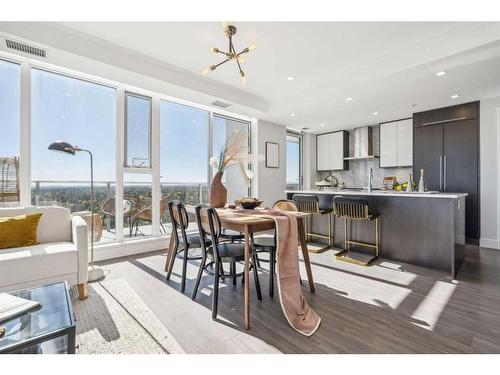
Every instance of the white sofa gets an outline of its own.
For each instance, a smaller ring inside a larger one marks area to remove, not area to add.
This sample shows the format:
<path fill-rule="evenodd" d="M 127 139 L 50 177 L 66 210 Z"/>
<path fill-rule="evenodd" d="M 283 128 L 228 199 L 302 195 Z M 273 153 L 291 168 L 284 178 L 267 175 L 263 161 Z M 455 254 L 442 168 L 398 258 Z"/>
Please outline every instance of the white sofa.
<path fill-rule="evenodd" d="M 88 249 L 87 226 L 84 220 L 78 216 L 72 217 L 70 211 L 61 207 L 17 207 L 15 208 L 0 208 L 0 217 L 15 216 L 26 214 L 42 213 L 38 227 L 37 237 L 39 244 L 31 246 L 7 249 L 0 249 L 0 292 L 18 290 L 60 281 L 66 281 L 71 285 L 78 285 L 79 299 L 85 299 L 87 294 L 88 268 Z"/>

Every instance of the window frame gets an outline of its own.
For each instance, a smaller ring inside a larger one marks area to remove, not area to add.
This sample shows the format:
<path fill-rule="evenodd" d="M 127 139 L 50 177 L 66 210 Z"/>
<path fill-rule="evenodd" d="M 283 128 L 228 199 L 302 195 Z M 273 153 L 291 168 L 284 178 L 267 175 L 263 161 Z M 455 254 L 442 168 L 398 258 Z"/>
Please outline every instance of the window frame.
<path fill-rule="evenodd" d="M 153 97 L 141 94 L 131 91 L 125 90 L 124 97 L 124 136 L 123 151 L 124 149 L 123 164 L 124 172 L 129 173 L 134 173 L 138 171 L 145 172 L 151 172 L 153 168 L 152 156 L 153 156 L 152 148 L 153 116 Z M 148 162 L 147 166 L 143 167 L 130 165 L 128 163 L 128 97 L 134 97 L 139 99 L 143 99 L 147 100 L 149 105 L 148 134 Z"/>
<path fill-rule="evenodd" d="M 239 122 L 247 125 L 248 143 L 248 153 L 251 154 L 251 128 L 252 122 L 249 120 L 244 120 L 239 118 L 235 118 L 215 111 L 210 111 L 209 134 L 209 147 L 208 151 L 209 155 L 209 159 L 214 156 L 213 153 L 213 137 L 214 121 L 215 117 L 217 117 L 236 122 Z M 213 168 L 208 166 L 209 172 L 208 170 L 209 182 L 208 188 L 210 192 L 210 187 L 213 176 Z M 251 198 L 252 188 L 252 184 L 250 183 L 247 189 L 247 196 Z M 248 169 L 252 171 L 252 165 L 249 161 L 248 165 Z"/>
<path fill-rule="evenodd" d="M 26 147 L 32 147 L 23 144 L 23 141 L 26 137 L 26 129 L 24 125 L 25 121 L 25 110 L 23 102 L 23 62 L 22 60 L 13 58 L 0 54 L 0 61 L 7 63 L 14 64 L 19 67 L 19 148 L 17 158 L 18 156 L 18 175 L 19 197 L 16 207 L 21 207 L 25 206 L 26 198 L 26 188 L 23 183 L 25 179 L 23 172 L 29 167 L 30 161 L 26 162 L 24 155 Z M 28 189 L 32 188 L 29 185 Z M 31 185 L 31 183 L 27 184 Z"/>
<path fill-rule="evenodd" d="M 304 189 L 303 188 L 303 159 L 304 161 L 303 154 L 303 133 L 299 132 L 292 131 L 288 128 L 286 132 L 285 143 L 285 177 L 286 175 L 286 171 L 287 153 L 286 155 L 287 144 L 288 140 L 287 139 L 288 136 L 294 137 L 298 139 L 299 147 L 299 177 L 298 190 Z"/>

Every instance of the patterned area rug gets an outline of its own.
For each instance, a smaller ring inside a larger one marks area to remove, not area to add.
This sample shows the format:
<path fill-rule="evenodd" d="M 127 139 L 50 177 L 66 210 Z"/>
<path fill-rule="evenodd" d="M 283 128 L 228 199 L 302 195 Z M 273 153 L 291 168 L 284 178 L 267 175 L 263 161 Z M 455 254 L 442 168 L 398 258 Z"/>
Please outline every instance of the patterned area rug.
<path fill-rule="evenodd" d="M 123 278 L 116 279 L 106 279 L 101 282 L 92 283 L 88 285 L 89 290 L 88 297 L 85 301 L 79 300 L 76 290 L 72 289 L 72 299 L 77 322 L 77 335 L 76 342 L 78 354 L 164 354 L 183 353 L 182 349 L 153 313 Z"/>

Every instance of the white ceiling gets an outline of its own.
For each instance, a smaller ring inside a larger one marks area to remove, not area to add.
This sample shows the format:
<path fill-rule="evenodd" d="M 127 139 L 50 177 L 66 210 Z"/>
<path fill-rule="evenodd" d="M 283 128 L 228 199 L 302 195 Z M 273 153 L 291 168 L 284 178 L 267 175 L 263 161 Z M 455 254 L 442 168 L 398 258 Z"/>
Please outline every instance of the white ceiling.
<path fill-rule="evenodd" d="M 41 25 L 60 33 L 73 34 L 119 48 L 121 52 L 147 56 L 194 77 L 207 87 L 211 84 L 218 88 L 217 94 L 224 88 L 233 94 L 233 102 L 240 112 L 295 128 L 310 127 L 313 132 L 343 129 L 406 117 L 417 111 L 500 95 L 500 23 L 449 22 L 377 23 L 362 22 L 308 23 L 286 22 L 259 23 L 235 22 L 238 29 L 235 41 L 237 50 L 256 42 L 258 48 L 249 54 L 244 67 L 248 80 L 247 86 L 243 86 L 233 62 L 227 63 L 205 78 L 199 73 L 209 65 L 217 62 L 221 59 L 208 51 L 211 46 L 225 48 L 227 43 L 221 24 L 216 22 L 195 23 L 183 22 L 144 23 L 140 22 L 81 22 Z M 448 72 L 444 77 L 436 77 L 435 73 L 441 69 Z M 461 95 L 453 101 L 450 96 L 456 93 Z M 218 94 L 213 98 L 232 99 Z M 286 80 L 288 76 L 294 76 L 294 81 Z M 68 49 L 68 45 L 53 46 Z M 346 101 L 345 97 L 353 97 L 352 101 Z M 24 23 L 23 30 L 30 26 Z M 264 105 L 250 105 L 257 102 Z"/>

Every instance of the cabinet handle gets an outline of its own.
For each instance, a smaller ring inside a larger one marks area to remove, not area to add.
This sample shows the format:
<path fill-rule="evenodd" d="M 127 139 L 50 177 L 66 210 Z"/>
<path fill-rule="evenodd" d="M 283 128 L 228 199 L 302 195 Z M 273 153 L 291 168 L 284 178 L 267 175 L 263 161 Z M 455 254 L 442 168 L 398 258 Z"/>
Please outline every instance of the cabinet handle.
<path fill-rule="evenodd" d="M 442 161 L 442 155 L 440 155 L 439 158 L 439 189 L 441 192 L 442 188 L 442 166 L 443 168 Z"/>
<path fill-rule="evenodd" d="M 443 173 L 444 179 L 444 189 L 446 192 L 447 188 L 447 176 L 446 178 L 447 172 L 447 158 L 445 154 L 444 159 L 444 169 Z"/>
<path fill-rule="evenodd" d="M 467 117 L 463 116 L 465 117 L 461 117 L 449 119 L 436 121 L 423 123 L 422 122 L 421 126 L 426 126 L 430 125 L 439 124 L 443 123 L 456 121 L 463 120 L 467 119 Z"/>

